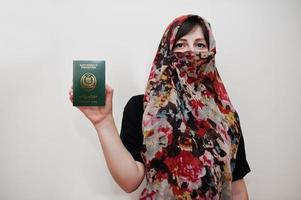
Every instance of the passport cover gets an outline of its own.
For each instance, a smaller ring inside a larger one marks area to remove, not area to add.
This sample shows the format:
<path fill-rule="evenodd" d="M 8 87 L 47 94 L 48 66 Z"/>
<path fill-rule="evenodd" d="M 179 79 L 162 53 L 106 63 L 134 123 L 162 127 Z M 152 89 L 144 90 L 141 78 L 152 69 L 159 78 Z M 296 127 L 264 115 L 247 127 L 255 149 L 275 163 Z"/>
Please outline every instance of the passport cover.
<path fill-rule="evenodd" d="M 105 60 L 74 60 L 73 63 L 73 106 L 104 106 L 105 104 Z"/>

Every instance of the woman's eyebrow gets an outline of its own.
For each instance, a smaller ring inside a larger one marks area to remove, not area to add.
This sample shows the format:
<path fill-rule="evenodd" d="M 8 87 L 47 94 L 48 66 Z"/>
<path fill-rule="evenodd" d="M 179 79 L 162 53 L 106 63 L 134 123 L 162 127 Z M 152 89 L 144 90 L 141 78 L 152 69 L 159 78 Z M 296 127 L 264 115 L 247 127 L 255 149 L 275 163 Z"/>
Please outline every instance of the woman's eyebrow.
<path fill-rule="evenodd" d="M 177 41 L 188 41 L 185 39 L 180 39 Z"/>
<path fill-rule="evenodd" d="M 188 41 L 186 40 L 188 39 L 182 38 L 177 41 Z M 197 38 L 194 40 L 204 40 L 205 42 L 205 39 L 203 38 Z"/>
<path fill-rule="evenodd" d="M 204 40 L 205 42 L 205 39 L 203 38 L 198 38 L 195 40 Z"/>

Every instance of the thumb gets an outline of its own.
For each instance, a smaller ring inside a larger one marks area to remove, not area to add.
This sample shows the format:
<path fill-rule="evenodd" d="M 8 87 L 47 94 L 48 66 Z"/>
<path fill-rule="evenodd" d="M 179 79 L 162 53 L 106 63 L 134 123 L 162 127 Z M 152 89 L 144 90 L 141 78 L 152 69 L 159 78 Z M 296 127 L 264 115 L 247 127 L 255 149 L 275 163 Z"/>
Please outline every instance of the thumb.
<path fill-rule="evenodd" d="M 111 88 L 107 83 L 106 85 L 106 95 L 105 100 L 106 98 L 106 103 L 110 104 L 108 105 L 111 106 L 112 104 L 113 92 L 114 92 L 113 88 Z"/>

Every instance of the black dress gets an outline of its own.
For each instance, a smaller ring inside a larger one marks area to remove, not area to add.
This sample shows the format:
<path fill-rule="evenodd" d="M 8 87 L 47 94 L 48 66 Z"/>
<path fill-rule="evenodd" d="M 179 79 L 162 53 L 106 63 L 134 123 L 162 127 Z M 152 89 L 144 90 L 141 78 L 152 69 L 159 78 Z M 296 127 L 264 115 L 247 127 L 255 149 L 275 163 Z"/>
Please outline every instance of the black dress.
<path fill-rule="evenodd" d="M 121 128 L 120 137 L 123 143 L 126 148 L 131 154 L 134 159 L 135 160 L 143 163 L 142 156 L 141 158 L 140 151 L 142 146 L 143 140 L 143 136 L 141 127 L 142 123 L 143 107 L 143 94 L 139 94 L 141 95 L 136 95 L 131 97 L 124 108 L 122 121 Z M 238 148 L 237 153 L 236 161 L 234 170 L 232 173 L 232 181 L 238 180 L 242 178 L 251 171 L 248 163 L 246 159 L 245 147 L 244 142 L 243 136 L 241 136 Z"/>

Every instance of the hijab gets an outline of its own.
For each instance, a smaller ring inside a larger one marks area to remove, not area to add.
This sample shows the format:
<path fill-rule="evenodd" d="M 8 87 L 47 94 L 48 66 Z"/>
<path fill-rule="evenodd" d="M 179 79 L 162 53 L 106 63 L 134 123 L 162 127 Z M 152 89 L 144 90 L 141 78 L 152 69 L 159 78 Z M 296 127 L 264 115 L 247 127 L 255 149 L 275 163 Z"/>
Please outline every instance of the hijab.
<path fill-rule="evenodd" d="M 231 199 L 231 190 L 232 172 L 235 166 L 235 159 L 241 132 L 239 117 L 231 102 L 215 64 L 216 47 L 210 24 L 206 19 L 197 15 L 187 14 L 176 18 L 168 25 L 161 40 L 152 64 L 143 99 L 143 106 L 144 110 L 142 122 L 143 143 L 141 153 L 146 168 L 146 186 L 141 193 L 140 199 Z M 208 52 L 195 52 L 191 51 L 177 52 L 172 51 L 177 32 L 183 23 L 192 16 L 204 23 L 209 39 Z"/>

